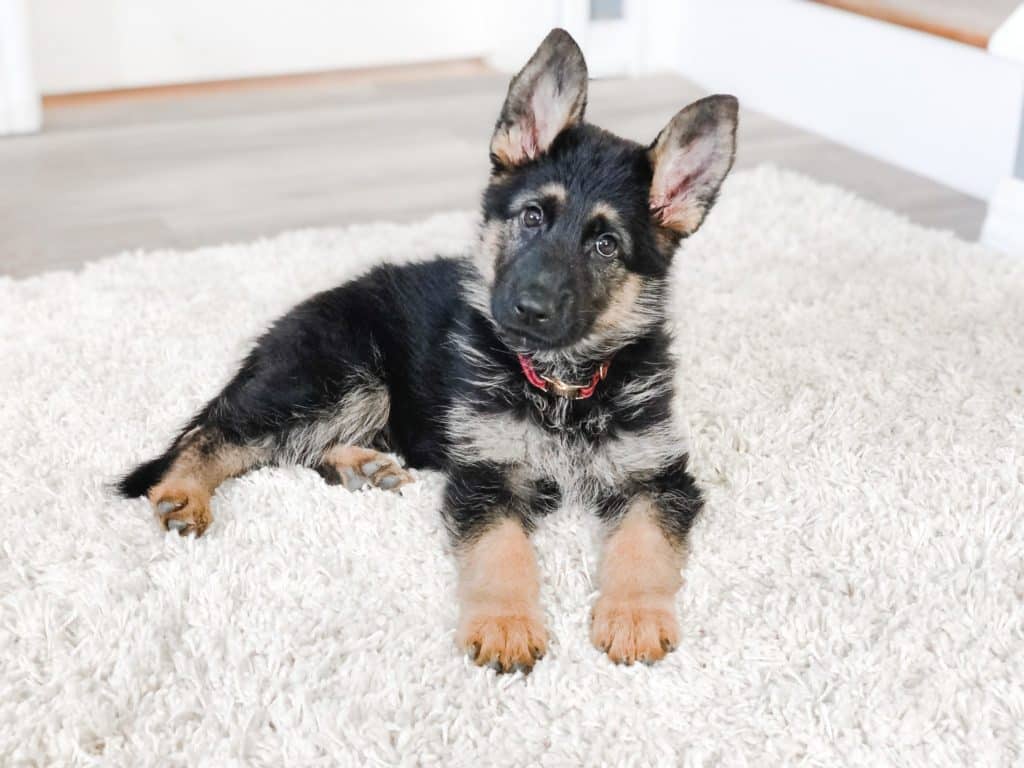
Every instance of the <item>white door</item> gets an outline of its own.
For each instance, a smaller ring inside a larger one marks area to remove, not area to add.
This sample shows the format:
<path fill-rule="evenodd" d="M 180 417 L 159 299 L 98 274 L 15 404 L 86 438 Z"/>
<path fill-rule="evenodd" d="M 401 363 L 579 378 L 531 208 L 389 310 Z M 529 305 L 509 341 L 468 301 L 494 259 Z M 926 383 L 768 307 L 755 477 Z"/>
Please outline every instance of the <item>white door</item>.
<path fill-rule="evenodd" d="M 590 76 L 597 78 L 626 76 L 671 71 L 677 68 L 686 4 L 680 0 L 560 0 L 559 24 L 567 29 L 579 42 L 587 59 Z"/>

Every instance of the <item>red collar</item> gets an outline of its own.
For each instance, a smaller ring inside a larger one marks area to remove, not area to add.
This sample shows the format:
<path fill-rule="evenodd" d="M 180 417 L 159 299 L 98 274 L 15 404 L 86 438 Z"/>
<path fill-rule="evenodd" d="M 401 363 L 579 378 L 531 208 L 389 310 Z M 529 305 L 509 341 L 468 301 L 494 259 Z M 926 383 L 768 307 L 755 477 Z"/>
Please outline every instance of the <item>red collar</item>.
<path fill-rule="evenodd" d="M 519 353 L 518 359 L 524 374 L 530 384 L 543 391 L 550 391 L 557 395 L 577 400 L 590 398 L 594 393 L 600 381 L 606 378 L 611 362 L 610 358 L 603 362 L 593 376 L 589 384 L 583 385 L 568 384 L 556 378 L 544 376 L 537 373 L 529 356 Z"/>

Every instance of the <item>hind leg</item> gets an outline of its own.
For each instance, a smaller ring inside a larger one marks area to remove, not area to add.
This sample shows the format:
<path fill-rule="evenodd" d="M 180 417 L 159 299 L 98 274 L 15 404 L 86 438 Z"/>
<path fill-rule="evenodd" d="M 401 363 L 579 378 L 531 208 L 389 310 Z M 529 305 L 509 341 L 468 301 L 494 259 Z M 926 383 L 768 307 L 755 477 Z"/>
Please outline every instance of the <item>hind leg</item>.
<path fill-rule="evenodd" d="M 309 386 L 289 391 L 304 375 L 298 368 L 255 367 L 230 385 L 196 418 L 197 427 L 180 438 L 168 453 L 173 459 L 147 494 L 165 528 L 200 535 L 211 524 L 210 499 L 219 484 L 260 464 L 294 464 L 319 468 L 326 477 L 358 487 L 367 482 L 386 489 L 396 488 L 413 478 L 388 456 L 358 445 L 370 445 L 386 424 L 390 401 L 386 387 L 373 375 L 361 369 L 351 371 L 330 390 L 323 390 L 319 402 L 300 397 Z"/>
<path fill-rule="evenodd" d="M 415 479 L 396 460 L 386 454 L 371 449 L 350 445 L 338 445 L 326 452 L 317 470 L 330 485 L 344 485 L 349 491 L 356 491 L 368 485 L 387 490 L 396 490 Z"/>
<path fill-rule="evenodd" d="M 212 427 L 200 427 L 184 438 L 182 446 L 171 466 L 159 483 L 149 490 L 148 497 L 162 525 L 168 530 L 178 531 L 182 536 L 191 533 L 201 535 L 211 523 L 210 500 L 216 488 L 226 479 L 240 475 L 266 459 L 265 452 L 257 448 L 233 444 L 227 441 Z"/>

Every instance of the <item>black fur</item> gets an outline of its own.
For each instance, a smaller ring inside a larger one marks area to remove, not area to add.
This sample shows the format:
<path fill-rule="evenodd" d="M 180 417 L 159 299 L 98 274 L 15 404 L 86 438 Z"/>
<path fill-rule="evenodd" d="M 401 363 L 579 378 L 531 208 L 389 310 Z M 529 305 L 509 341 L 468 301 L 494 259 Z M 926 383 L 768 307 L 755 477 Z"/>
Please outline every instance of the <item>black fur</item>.
<path fill-rule="evenodd" d="M 405 266 L 381 266 L 355 280 L 312 297 L 278 320 L 256 344 L 228 385 L 196 415 L 164 454 L 133 469 L 117 486 L 124 496 L 146 495 L 164 479 L 186 447 L 211 458 L 226 446 L 250 449 L 249 466 L 289 461 L 319 469 L 329 482 L 339 482 L 337 470 L 321 466 L 322 454 L 336 444 L 349 442 L 395 451 L 412 467 L 442 470 L 448 477 L 444 513 L 455 542 L 466 542 L 500 516 L 514 516 L 527 528 L 570 496 L 612 523 L 641 495 L 654 503 L 667 536 L 681 543 L 701 507 L 701 495 L 687 469 L 687 449 L 673 420 L 675 362 L 669 352 L 671 337 L 665 314 L 666 279 L 675 248 L 684 234 L 659 223 L 649 201 L 655 169 L 651 149 L 579 121 L 569 124 L 535 156 L 516 162 L 494 158 L 494 174 L 482 198 L 482 243 L 474 258 L 446 258 Z M 504 320 L 528 286 L 558 286 L 557 319 L 535 332 Z M 571 382 L 588 382 L 603 361 L 611 360 L 608 375 L 589 399 L 569 400 L 533 387 L 522 374 L 519 354 L 531 355 L 539 372 Z M 506 103 L 498 129 L 527 111 L 531 103 Z M 524 205 L 541 208 L 543 225 L 525 227 Z M 618 248 L 612 258 L 598 253 L 596 242 L 610 235 Z M 581 118 L 586 95 L 575 94 L 573 103 Z M 719 178 L 700 202 L 710 206 Z M 559 75 L 558 88 L 580 80 Z"/>
<path fill-rule="evenodd" d="M 117 482 L 116 489 L 123 497 L 130 498 L 144 496 L 150 489 L 156 485 L 169 469 L 174 457 L 173 446 L 165 453 L 153 459 L 143 462 Z"/>

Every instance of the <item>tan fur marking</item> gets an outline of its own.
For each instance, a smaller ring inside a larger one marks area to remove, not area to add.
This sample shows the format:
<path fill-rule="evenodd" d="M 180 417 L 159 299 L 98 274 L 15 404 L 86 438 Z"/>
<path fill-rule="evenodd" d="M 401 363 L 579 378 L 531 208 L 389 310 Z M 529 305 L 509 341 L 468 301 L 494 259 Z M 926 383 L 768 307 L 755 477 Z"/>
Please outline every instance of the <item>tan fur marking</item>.
<path fill-rule="evenodd" d="M 560 204 L 564 204 L 567 199 L 567 191 L 563 184 L 556 182 L 549 182 L 541 187 L 538 191 L 540 198 L 553 198 Z"/>
<path fill-rule="evenodd" d="M 618 288 L 608 305 L 594 321 L 594 327 L 598 332 L 616 328 L 630 318 L 643 291 L 643 283 L 642 278 L 634 273 L 629 273 Z"/>
<path fill-rule="evenodd" d="M 495 274 L 495 263 L 500 254 L 506 226 L 505 222 L 496 220 L 483 225 L 480 231 L 479 248 L 477 252 L 476 265 L 488 289 L 493 285 Z"/>
<path fill-rule="evenodd" d="M 207 438 L 201 430 L 188 437 L 189 443 L 181 452 L 161 482 L 150 490 L 148 496 L 161 523 L 167 530 L 176 529 L 183 535 L 189 533 L 202 534 L 212 521 L 209 505 L 213 493 L 224 480 L 243 474 L 263 458 L 260 449 L 227 444 L 211 452 L 204 449 Z"/>
<path fill-rule="evenodd" d="M 522 526 L 514 520 L 504 519 L 470 542 L 458 553 L 460 617 L 456 639 L 459 645 L 468 651 L 478 665 L 491 665 L 502 671 L 511 671 L 518 668 L 528 671 L 546 650 L 547 637 L 539 602 L 539 574 L 533 550 Z"/>
<path fill-rule="evenodd" d="M 591 211 L 590 218 L 595 219 L 600 217 L 603 218 L 611 224 L 621 227 L 621 218 L 617 210 L 609 204 L 604 202 L 597 202 L 593 207 Z"/>
<path fill-rule="evenodd" d="M 519 165 L 534 156 L 537 152 L 534 140 L 517 124 L 512 124 L 498 129 L 492 139 L 491 148 L 491 153 L 495 155 L 503 166 L 512 167 Z"/>
<path fill-rule="evenodd" d="M 339 470 L 344 467 L 356 468 L 363 463 L 385 456 L 374 450 L 351 445 L 340 445 L 332 448 L 324 455 L 324 462 L 330 464 Z"/>
<path fill-rule="evenodd" d="M 658 249 L 664 256 L 669 257 L 673 256 L 680 244 L 680 233 L 668 227 L 658 226 L 654 228 L 654 236 L 655 244 Z"/>
<path fill-rule="evenodd" d="M 548 199 L 553 199 L 560 205 L 564 205 L 567 199 L 567 190 L 563 185 L 557 182 L 549 182 L 534 190 L 528 190 L 517 195 L 510 204 L 510 208 L 514 210 L 518 209 L 531 202 Z"/>
<path fill-rule="evenodd" d="M 669 540 L 657 522 L 657 511 L 649 499 L 641 498 L 635 501 L 605 545 L 599 576 L 600 595 L 593 610 L 592 642 L 616 663 L 651 662 L 661 659 L 678 644 L 679 634 L 675 606 L 675 597 L 682 583 L 680 571 L 684 561 L 684 549 Z"/>

